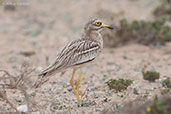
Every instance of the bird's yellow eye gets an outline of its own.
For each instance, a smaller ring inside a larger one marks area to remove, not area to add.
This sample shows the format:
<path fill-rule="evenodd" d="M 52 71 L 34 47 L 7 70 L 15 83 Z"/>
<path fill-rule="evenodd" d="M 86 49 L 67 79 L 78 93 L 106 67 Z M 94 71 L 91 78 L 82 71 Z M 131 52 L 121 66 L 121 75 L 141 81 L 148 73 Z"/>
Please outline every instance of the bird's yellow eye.
<path fill-rule="evenodd" d="M 97 25 L 95 26 L 101 26 L 101 24 L 103 23 L 99 22 L 94 23 Z"/>

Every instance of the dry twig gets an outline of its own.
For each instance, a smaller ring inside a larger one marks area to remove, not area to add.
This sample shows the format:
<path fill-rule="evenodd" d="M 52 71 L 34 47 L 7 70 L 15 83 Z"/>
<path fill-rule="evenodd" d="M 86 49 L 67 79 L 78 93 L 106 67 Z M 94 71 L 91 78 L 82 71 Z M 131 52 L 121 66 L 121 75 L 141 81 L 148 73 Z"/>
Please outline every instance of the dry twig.
<path fill-rule="evenodd" d="M 16 106 L 10 102 L 7 96 L 6 91 L 9 89 L 13 89 L 21 91 L 24 96 L 24 98 L 26 102 L 28 109 L 27 114 L 30 114 L 32 110 L 32 107 L 36 105 L 35 104 L 31 98 L 30 100 L 29 93 L 28 95 L 26 87 L 30 87 L 32 86 L 30 82 L 32 82 L 30 78 L 31 73 L 36 69 L 29 69 L 28 65 L 25 62 L 21 67 L 19 71 L 19 75 L 15 75 L 15 76 L 10 74 L 8 71 L 4 70 L 0 70 L 1 73 L 2 71 L 2 75 L 0 75 L 0 98 L 1 98 L 7 102 L 11 107 L 13 109 L 19 114 L 21 113 L 16 109 Z"/>

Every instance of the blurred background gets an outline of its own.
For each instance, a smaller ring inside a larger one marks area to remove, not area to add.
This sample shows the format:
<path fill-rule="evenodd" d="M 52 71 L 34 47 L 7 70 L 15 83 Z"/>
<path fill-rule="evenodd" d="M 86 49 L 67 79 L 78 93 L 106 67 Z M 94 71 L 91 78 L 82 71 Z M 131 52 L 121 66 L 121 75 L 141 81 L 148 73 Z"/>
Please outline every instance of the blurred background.
<path fill-rule="evenodd" d="M 57 74 L 53 77 L 43 86 L 37 90 L 29 89 L 29 94 L 33 93 L 37 103 L 41 108 L 33 107 L 34 113 L 51 113 L 92 114 L 106 113 L 111 114 L 120 109 L 127 102 L 134 100 L 138 97 L 145 97 L 145 100 L 150 99 L 156 94 L 161 94 L 160 89 L 163 87 L 161 82 L 168 77 L 171 77 L 171 27 L 171 0 L 0 0 L 0 69 L 8 70 L 10 72 L 16 74 L 24 61 L 28 62 L 30 66 L 36 68 L 33 78 L 34 79 L 39 72 L 53 61 L 59 51 L 67 44 L 71 41 L 80 38 L 83 28 L 87 21 L 93 18 L 99 18 L 105 23 L 114 26 L 115 29 L 111 31 L 107 30 L 103 31 L 102 33 L 105 43 L 103 52 L 95 63 L 93 63 L 92 68 L 88 68 L 84 75 L 81 83 L 82 107 L 77 107 L 75 97 L 70 89 L 69 82 L 71 70 L 67 71 L 63 75 Z M 111 90 L 110 83 L 105 83 L 112 79 L 118 79 L 120 78 L 129 79 L 133 81 L 130 87 L 125 91 L 118 92 Z M 160 78 L 156 82 L 150 83 L 143 78 L 146 70 L 160 73 Z M 9 92 L 10 100 L 17 106 L 24 104 L 21 96 L 15 95 L 7 90 Z M 0 100 L 0 104 L 4 104 L 0 107 L 0 112 L 6 111 L 6 106 L 4 102 Z M 16 99 L 21 100 L 20 105 Z M 14 94 L 18 90 L 13 90 Z M 130 114 L 134 114 L 132 111 Z"/>

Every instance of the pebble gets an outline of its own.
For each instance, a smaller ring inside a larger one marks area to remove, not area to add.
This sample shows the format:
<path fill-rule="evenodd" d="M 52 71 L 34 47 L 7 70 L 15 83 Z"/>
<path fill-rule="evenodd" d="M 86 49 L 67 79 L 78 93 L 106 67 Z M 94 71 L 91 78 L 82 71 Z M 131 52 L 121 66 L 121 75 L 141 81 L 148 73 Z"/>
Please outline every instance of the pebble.
<path fill-rule="evenodd" d="M 21 105 L 17 107 L 17 110 L 20 112 L 25 112 L 25 114 L 28 110 L 28 109 L 27 105 Z"/>
<path fill-rule="evenodd" d="M 39 71 L 42 71 L 43 69 L 43 67 L 37 67 L 38 72 Z"/>
<path fill-rule="evenodd" d="M 55 88 L 59 91 L 62 91 L 64 89 L 60 88 Z"/>

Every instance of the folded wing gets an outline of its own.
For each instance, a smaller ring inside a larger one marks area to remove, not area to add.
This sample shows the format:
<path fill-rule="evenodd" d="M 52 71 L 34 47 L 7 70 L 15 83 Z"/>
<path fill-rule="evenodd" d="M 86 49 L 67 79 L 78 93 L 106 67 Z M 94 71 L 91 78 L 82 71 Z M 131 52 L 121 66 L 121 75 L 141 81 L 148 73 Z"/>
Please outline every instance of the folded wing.
<path fill-rule="evenodd" d="M 80 39 L 79 39 L 72 42 L 63 49 L 58 55 L 54 62 L 50 65 L 44 70 L 43 71 L 40 75 L 42 75 L 44 76 L 48 74 L 50 75 L 54 73 L 58 72 L 69 67 L 77 66 L 78 65 L 89 62 L 93 60 L 97 57 L 100 52 L 100 47 L 99 43 L 92 40 L 84 39 L 86 40 Z"/>

